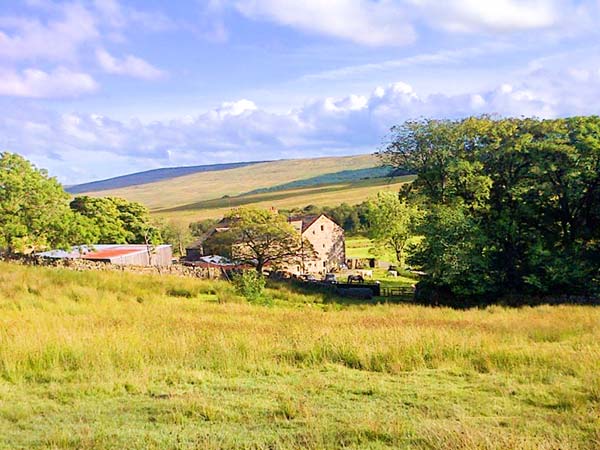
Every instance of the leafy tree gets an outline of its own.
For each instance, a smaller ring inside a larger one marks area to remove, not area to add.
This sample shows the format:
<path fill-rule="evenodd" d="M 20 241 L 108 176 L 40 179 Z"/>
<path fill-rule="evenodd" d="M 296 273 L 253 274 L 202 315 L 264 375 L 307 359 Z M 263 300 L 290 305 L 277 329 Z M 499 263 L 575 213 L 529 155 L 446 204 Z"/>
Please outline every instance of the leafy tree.
<path fill-rule="evenodd" d="M 189 228 L 191 235 L 196 238 L 199 238 L 205 233 L 216 225 L 218 221 L 214 219 L 206 219 L 199 221 L 190 223 Z"/>
<path fill-rule="evenodd" d="M 146 207 L 138 203 L 115 197 L 100 197 L 78 196 L 69 204 L 72 210 L 92 220 L 99 231 L 97 244 L 123 243 L 138 244 L 146 243 L 159 244 L 162 240 L 159 230 L 151 222 L 149 213 Z"/>
<path fill-rule="evenodd" d="M 364 232 L 368 225 L 367 215 L 368 209 L 367 201 L 357 205 L 351 205 L 344 203 L 334 207 L 321 207 L 314 205 L 309 205 L 301 209 L 297 208 L 285 211 L 291 215 L 312 215 L 325 214 L 328 216 L 343 228 L 345 232 L 351 234 Z"/>
<path fill-rule="evenodd" d="M 442 204 L 431 208 L 417 229 L 426 238 L 419 242 L 418 249 L 411 258 L 411 262 L 426 269 L 430 278 L 440 287 L 449 289 L 456 294 L 469 296 L 487 293 L 493 277 L 489 267 L 489 261 L 485 256 L 485 239 L 480 225 L 466 207 L 449 207 Z"/>
<path fill-rule="evenodd" d="M 387 249 L 393 252 L 400 267 L 404 268 L 405 252 L 408 243 L 413 235 L 415 226 L 418 219 L 418 211 L 416 207 L 409 205 L 405 202 L 400 200 L 397 194 L 387 191 L 383 191 L 378 193 L 376 198 L 368 203 L 368 212 L 367 216 L 369 225 L 368 231 L 368 235 L 375 245 L 375 251 L 380 253 L 382 249 Z"/>
<path fill-rule="evenodd" d="M 417 174 L 415 182 L 401 193 L 403 198 L 419 203 L 428 212 L 419 229 L 424 238 L 412 258 L 428 273 L 428 282 L 462 296 L 486 294 L 492 297 L 508 293 L 547 294 L 600 292 L 600 117 L 593 116 L 553 120 L 472 118 L 456 121 L 421 120 L 408 122 L 392 129 L 392 139 L 380 155 L 385 162 L 413 171 Z"/>
<path fill-rule="evenodd" d="M 299 259 L 312 252 L 312 247 L 308 241 L 302 239 L 300 235 L 284 216 L 270 210 L 251 208 L 239 208 L 231 211 L 226 217 L 230 224 L 228 232 L 220 233 L 233 247 L 232 253 L 235 260 L 255 266 L 257 272 L 261 273 L 266 264 L 278 265 L 283 264 L 295 259 Z"/>
<path fill-rule="evenodd" d="M 45 170 L 38 169 L 23 157 L 4 151 L 0 156 L 0 247 L 11 253 L 17 252 L 28 253 L 51 247 L 66 247 L 76 241 L 85 242 L 87 238 L 93 237 L 95 231 L 90 223 L 72 212 L 67 205 L 69 197 L 57 180 L 49 176 Z"/>
<path fill-rule="evenodd" d="M 174 219 L 160 222 L 154 225 L 156 228 L 160 230 L 160 234 L 164 242 L 172 245 L 174 252 L 180 256 L 184 256 L 186 246 L 192 242 L 193 238 L 190 227 L 186 221 Z"/>

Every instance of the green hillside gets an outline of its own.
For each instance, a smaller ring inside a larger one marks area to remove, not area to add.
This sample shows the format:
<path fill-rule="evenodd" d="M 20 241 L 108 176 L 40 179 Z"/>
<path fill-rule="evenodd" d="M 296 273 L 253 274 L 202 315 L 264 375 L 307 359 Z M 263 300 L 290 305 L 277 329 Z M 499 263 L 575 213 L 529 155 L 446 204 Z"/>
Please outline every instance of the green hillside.
<path fill-rule="evenodd" d="M 404 176 L 395 178 L 381 178 L 300 188 L 287 190 L 267 192 L 258 194 L 244 194 L 237 196 L 229 196 L 192 203 L 169 208 L 155 210 L 154 213 L 161 216 L 171 218 L 178 218 L 190 221 L 221 217 L 231 208 L 242 206 L 250 206 L 264 208 L 274 207 L 280 209 L 286 209 L 301 208 L 309 205 L 322 206 L 336 206 L 342 203 L 352 204 L 358 204 L 374 196 L 380 191 L 387 190 L 398 191 L 401 185 L 412 180 L 414 176 Z"/>
<path fill-rule="evenodd" d="M 282 191 L 306 187 L 357 181 L 378 178 L 388 178 L 394 173 L 394 169 L 390 165 L 370 168 L 351 170 L 345 170 L 337 172 L 325 174 L 310 178 L 294 181 L 280 185 L 267 188 L 257 189 L 247 194 L 255 194 L 278 191 Z"/>
<path fill-rule="evenodd" d="M 197 166 L 171 167 L 151 170 L 91 182 L 66 187 L 67 191 L 74 194 L 121 188 L 132 186 L 145 184 L 201 172 L 218 171 L 243 167 L 259 163 L 264 161 L 257 162 L 246 162 L 222 164 L 203 165 Z"/>
<path fill-rule="evenodd" d="M 373 168 L 379 165 L 379 161 L 374 155 L 361 155 L 357 156 L 316 158 L 310 159 L 286 160 L 261 163 L 231 169 L 197 173 L 139 185 L 88 193 L 85 195 L 104 196 L 116 196 L 143 203 L 153 211 L 164 210 L 175 210 L 195 203 L 222 198 L 224 196 L 237 196 L 253 191 L 283 185 L 287 183 L 339 172 Z"/>

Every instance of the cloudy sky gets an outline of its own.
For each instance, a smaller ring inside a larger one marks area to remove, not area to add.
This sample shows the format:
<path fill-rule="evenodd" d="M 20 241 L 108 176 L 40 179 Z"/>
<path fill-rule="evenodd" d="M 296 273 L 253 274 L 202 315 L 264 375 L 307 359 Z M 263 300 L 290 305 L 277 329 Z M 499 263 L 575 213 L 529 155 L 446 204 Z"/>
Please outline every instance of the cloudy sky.
<path fill-rule="evenodd" d="M 372 152 L 381 145 L 390 126 L 413 117 L 454 118 L 491 112 L 503 116 L 553 117 L 600 112 L 600 0 L 174 0 L 0 0 L 0 149 L 20 153 L 68 184 L 94 180 L 157 167 Z"/>

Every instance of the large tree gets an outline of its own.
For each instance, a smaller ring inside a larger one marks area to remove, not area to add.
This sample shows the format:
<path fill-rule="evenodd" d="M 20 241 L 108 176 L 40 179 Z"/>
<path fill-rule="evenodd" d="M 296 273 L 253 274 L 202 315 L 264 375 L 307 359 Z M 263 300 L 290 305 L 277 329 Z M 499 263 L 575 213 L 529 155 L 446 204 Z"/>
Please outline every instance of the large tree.
<path fill-rule="evenodd" d="M 224 235 L 233 246 L 232 255 L 235 260 L 253 265 L 260 274 L 266 265 L 281 266 L 301 259 L 303 255 L 311 255 L 313 250 L 309 242 L 303 239 L 298 231 L 287 221 L 286 217 L 270 210 L 253 208 L 239 208 L 231 211 L 226 218 L 230 224 L 229 229 Z"/>
<path fill-rule="evenodd" d="M 94 237 L 95 230 L 93 224 L 70 210 L 68 204 L 69 196 L 55 178 L 49 177 L 45 170 L 38 169 L 24 158 L 16 154 L 5 152 L 0 154 L 0 248 L 10 252 L 28 253 L 51 247 L 65 247 L 77 241 L 87 242 Z"/>
<path fill-rule="evenodd" d="M 171 245 L 175 255 L 184 256 L 186 246 L 194 240 L 192 233 L 190 224 L 187 221 L 179 219 L 170 219 L 154 223 L 155 227 L 160 230 L 160 233 L 163 241 Z"/>
<path fill-rule="evenodd" d="M 388 250 L 393 252 L 401 269 L 404 269 L 405 251 L 410 239 L 414 236 L 414 230 L 419 214 L 418 209 L 414 206 L 400 199 L 397 193 L 386 191 L 378 192 L 376 199 L 369 201 L 367 217 L 368 223 L 368 235 L 374 244 L 374 249 L 376 253 L 380 253 L 384 250 Z"/>
<path fill-rule="evenodd" d="M 553 120 L 472 118 L 456 121 L 427 120 L 408 122 L 393 129 L 392 139 L 381 155 L 385 162 L 416 172 L 417 177 L 412 186 L 403 193 L 405 199 L 422 204 L 427 213 L 419 230 L 424 239 L 414 257 L 428 274 L 428 282 L 461 295 L 523 293 L 542 294 L 600 292 L 600 118 L 593 116 Z"/>
<path fill-rule="evenodd" d="M 160 231 L 151 222 L 148 209 L 140 203 L 128 201 L 124 199 L 115 197 L 100 197 L 78 196 L 69 204 L 72 210 L 92 220 L 96 225 L 99 231 L 97 243 L 102 244 L 123 243 L 138 244 L 157 243 L 161 241 Z"/>

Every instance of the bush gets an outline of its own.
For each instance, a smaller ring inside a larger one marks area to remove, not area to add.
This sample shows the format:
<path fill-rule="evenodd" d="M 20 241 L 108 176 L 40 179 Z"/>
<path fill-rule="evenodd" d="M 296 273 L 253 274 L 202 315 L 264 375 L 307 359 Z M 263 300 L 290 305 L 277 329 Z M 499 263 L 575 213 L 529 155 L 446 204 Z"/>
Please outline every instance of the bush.
<path fill-rule="evenodd" d="M 241 295 L 251 302 L 259 302 L 264 301 L 263 293 L 266 283 L 265 277 L 253 270 L 249 270 L 234 275 L 232 279 L 233 284 L 237 293 Z"/>

